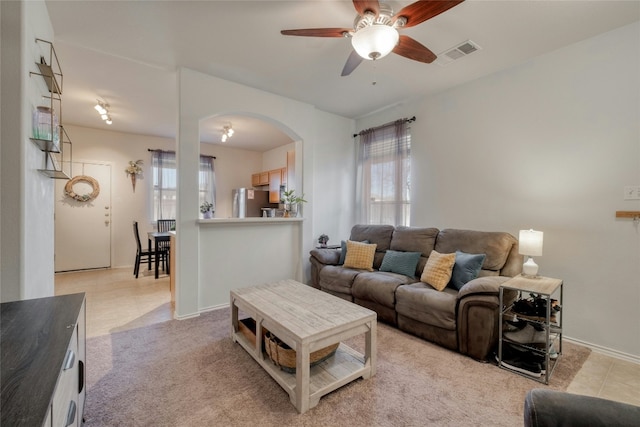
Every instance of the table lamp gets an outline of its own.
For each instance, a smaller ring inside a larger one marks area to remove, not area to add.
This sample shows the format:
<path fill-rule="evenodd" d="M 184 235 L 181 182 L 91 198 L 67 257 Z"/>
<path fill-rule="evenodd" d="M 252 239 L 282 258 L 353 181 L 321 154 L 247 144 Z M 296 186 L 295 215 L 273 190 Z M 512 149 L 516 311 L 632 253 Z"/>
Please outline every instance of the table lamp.
<path fill-rule="evenodd" d="M 534 261 L 532 256 L 542 256 L 543 238 L 543 232 L 531 229 L 529 230 L 520 230 L 519 235 L 519 253 L 529 257 L 523 265 L 522 273 L 524 276 L 537 277 L 538 266 Z"/>

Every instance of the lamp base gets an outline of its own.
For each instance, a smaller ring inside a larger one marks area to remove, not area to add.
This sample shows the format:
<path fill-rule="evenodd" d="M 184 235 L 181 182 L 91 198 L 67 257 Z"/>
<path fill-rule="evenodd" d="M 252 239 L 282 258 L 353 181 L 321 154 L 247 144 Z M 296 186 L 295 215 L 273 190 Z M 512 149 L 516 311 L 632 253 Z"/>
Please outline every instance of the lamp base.
<path fill-rule="evenodd" d="M 528 257 L 527 261 L 523 264 L 522 273 L 523 276 L 532 277 L 537 277 L 538 270 L 538 266 L 534 261 L 532 257 Z"/>

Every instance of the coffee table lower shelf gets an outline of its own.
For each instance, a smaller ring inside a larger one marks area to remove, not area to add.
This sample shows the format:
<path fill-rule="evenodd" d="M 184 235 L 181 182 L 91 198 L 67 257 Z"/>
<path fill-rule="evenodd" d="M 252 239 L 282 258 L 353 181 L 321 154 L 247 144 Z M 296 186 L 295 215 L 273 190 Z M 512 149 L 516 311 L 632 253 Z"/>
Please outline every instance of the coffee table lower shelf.
<path fill-rule="evenodd" d="M 316 406 L 321 397 L 360 377 L 368 378 L 370 369 L 365 366 L 364 356 L 341 342 L 334 355 L 310 369 L 309 394 L 309 408 Z M 292 404 L 296 405 L 296 374 L 283 371 L 271 361 L 267 353 L 263 351 L 259 353 L 255 350 L 255 343 L 250 343 L 241 333 L 235 333 L 233 339 L 238 342 L 289 395 Z"/>

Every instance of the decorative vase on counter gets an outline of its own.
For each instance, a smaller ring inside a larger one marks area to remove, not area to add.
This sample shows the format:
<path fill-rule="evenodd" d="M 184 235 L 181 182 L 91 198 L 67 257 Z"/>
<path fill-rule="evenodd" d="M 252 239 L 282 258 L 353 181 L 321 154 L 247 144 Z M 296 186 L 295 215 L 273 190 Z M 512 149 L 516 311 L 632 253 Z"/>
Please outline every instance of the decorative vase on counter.
<path fill-rule="evenodd" d="M 214 212 L 209 210 L 203 213 L 203 218 L 206 219 L 212 219 L 213 217 Z"/>

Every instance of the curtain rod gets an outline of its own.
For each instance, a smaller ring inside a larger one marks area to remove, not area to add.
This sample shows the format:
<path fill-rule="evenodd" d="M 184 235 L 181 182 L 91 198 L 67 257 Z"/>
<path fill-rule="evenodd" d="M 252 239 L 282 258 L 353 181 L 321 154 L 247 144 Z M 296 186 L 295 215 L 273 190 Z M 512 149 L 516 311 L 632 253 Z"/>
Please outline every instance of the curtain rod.
<path fill-rule="evenodd" d="M 399 119 L 404 121 L 410 123 L 415 121 L 416 119 L 416 117 L 414 116 L 410 118 Z M 372 129 L 375 129 L 387 126 L 392 124 L 396 122 L 397 121 L 394 121 L 378 126 Z M 354 138 L 360 135 L 360 134 L 365 131 L 360 131 L 360 133 L 354 134 L 353 135 Z"/>
<path fill-rule="evenodd" d="M 160 152 L 171 153 L 175 154 L 175 151 L 166 150 L 156 149 L 148 149 L 149 152 Z M 202 157 L 206 157 L 216 159 L 218 158 L 216 156 L 200 155 Z"/>

